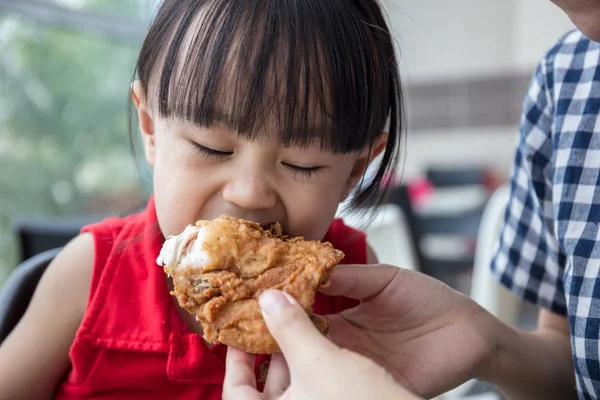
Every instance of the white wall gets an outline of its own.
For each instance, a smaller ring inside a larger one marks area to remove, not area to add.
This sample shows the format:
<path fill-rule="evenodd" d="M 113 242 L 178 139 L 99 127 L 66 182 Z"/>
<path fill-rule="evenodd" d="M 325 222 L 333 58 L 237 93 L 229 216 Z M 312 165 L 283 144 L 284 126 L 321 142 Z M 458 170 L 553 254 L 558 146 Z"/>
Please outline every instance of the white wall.
<path fill-rule="evenodd" d="M 550 0 L 383 0 L 395 38 L 399 44 L 405 83 L 451 79 L 494 74 L 533 68 L 546 49 L 550 47 L 560 35 L 573 27 L 570 21 Z"/>
<path fill-rule="evenodd" d="M 409 133 L 403 158 L 404 164 L 400 167 L 405 181 L 422 175 L 428 166 L 450 166 L 479 165 L 488 167 L 502 177 L 508 177 L 514 153 L 517 136 L 517 128 L 512 126 L 499 126 L 484 128 L 465 128 L 453 130 L 438 130 L 426 132 Z"/>
<path fill-rule="evenodd" d="M 400 47 L 403 81 L 406 85 L 435 81 L 461 80 L 472 77 L 492 76 L 518 72 L 531 73 L 542 56 L 563 33 L 573 28 L 566 15 L 549 0 L 382 0 L 389 17 L 391 28 Z M 405 157 L 404 174 L 407 179 L 422 172 L 427 165 L 458 165 L 468 162 L 488 165 L 503 175 L 507 175 L 512 162 L 518 126 L 503 126 L 497 127 L 410 132 Z"/>
<path fill-rule="evenodd" d="M 401 59 L 405 82 L 413 81 L 434 80 L 476 75 L 485 72 L 502 70 L 510 66 L 511 53 L 510 40 L 506 34 L 506 22 L 510 19 L 512 12 L 509 0 L 385 0 L 386 7 L 391 27 L 402 53 Z"/>
<path fill-rule="evenodd" d="M 515 65 L 518 70 L 531 70 L 537 63 L 547 50 L 555 43 L 562 34 L 573 29 L 574 26 L 563 11 L 557 7 L 548 0 L 512 0 L 515 4 L 514 45 Z"/>

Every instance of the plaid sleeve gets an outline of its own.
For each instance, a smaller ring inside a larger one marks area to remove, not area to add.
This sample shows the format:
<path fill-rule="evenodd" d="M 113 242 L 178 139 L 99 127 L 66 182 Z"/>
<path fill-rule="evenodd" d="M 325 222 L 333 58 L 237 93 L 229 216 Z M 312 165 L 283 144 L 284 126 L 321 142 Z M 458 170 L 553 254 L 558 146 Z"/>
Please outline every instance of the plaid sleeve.
<path fill-rule="evenodd" d="M 508 289 L 526 300 L 560 314 L 566 314 L 566 306 L 563 279 L 564 259 L 554 233 L 552 191 L 552 147 L 553 107 L 549 90 L 544 60 L 538 67 L 531 82 L 524 104 L 519 139 L 510 181 L 510 195 L 497 250 L 492 261 L 492 271 Z"/>
<path fill-rule="evenodd" d="M 578 31 L 573 31 L 564 36 L 545 58 L 536 73 L 525 102 L 520 138 L 511 179 L 511 194 L 497 253 L 491 267 L 503 284 L 522 297 L 554 312 L 568 316 L 577 389 L 579 399 L 596 399 L 600 397 L 600 43 L 591 41 Z"/>

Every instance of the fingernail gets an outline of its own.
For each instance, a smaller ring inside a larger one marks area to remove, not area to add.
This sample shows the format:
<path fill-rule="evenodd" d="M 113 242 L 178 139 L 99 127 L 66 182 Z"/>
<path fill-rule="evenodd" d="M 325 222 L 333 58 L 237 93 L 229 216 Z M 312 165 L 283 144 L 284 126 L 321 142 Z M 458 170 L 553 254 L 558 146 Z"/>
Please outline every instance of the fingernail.
<path fill-rule="evenodd" d="M 259 304 L 263 312 L 267 314 L 271 313 L 276 311 L 284 305 L 290 303 L 289 299 L 283 292 L 274 290 L 268 290 L 263 293 L 259 298 Z"/>
<path fill-rule="evenodd" d="M 296 305 L 299 305 L 298 301 L 291 295 L 285 292 L 282 292 L 287 299 L 289 303 Z"/>

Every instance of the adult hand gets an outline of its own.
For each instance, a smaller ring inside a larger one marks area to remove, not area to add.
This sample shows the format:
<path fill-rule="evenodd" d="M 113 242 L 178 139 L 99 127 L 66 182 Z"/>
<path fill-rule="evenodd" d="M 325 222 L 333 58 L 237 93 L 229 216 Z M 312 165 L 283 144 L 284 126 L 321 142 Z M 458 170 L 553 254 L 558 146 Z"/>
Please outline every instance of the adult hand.
<path fill-rule="evenodd" d="M 257 391 L 253 369 L 254 357 L 234 348 L 228 349 L 223 399 L 249 400 L 268 399 L 323 399 L 327 398 L 362 399 L 369 398 L 403 400 L 413 400 L 417 398 L 397 384 L 391 375 L 374 362 L 360 355 L 338 347 L 323 336 L 314 326 L 304 311 L 292 297 L 278 291 L 271 290 L 264 293 L 259 300 L 265 321 L 271 333 L 279 345 L 286 359 L 279 355 L 272 358 L 265 389 L 262 394 Z"/>
<path fill-rule="evenodd" d="M 386 265 L 341 265 L 334 270 L 330 287 L 322 291 L 331 295 L 341 295 L 363 301 L 359 306 L 336 315 L 328 316 L 331 322 L 330 334 L 333 341 L 341 347 L 361 354 L 383 366 L 400 383 L 413 392 L 425 397 L 432 397 L 455 387 L 471 378 L 482 376 L 495 347 L 494 330 L 499 323 L 494 317 L 470 299 L 437 280 L 417 272 L 409 271 Z"/>

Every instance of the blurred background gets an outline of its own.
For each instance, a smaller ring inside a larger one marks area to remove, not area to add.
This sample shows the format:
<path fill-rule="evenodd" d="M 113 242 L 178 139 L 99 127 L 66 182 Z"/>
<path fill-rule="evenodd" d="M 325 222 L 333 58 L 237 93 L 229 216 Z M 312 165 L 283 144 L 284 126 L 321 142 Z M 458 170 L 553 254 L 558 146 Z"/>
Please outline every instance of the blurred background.
<path fill-rule="evenodd" d="M 126 214 L 143 202 L 149 193 L 148 172 L 136 170 L 128 138 L 128 94 L 135 58 L 157 2 L 156 0 L 0 0 L 0 285 L 19 262 L 48 247 L 58 246 L 83 223 L 109 215 Z M 384 0 L 384 5 L 401 54 L 401 67 L 407 95 L 408 133 L 401 175 L 389 177 L 388 183 L 393 190 L 388 201 L 402 207 L 414 247 L 416 268 L 441 277 L 462 290 L 468 290 L 468 279 L 461 280 L 462 273 L 470 277 L 481 214 L 492 193 L 505 182 L 510 168 L 523 96 L 537 61 L 560 35 L 573 28 L 567 18 L 548 0 Z"/>
<path fill-rule="evenodd" d="M 21 248 L 15 225 L 29 224 L 42 218 L 52 225 L 59 227 L 63 216 L 91 220 L 104 215 L 125 213 L 147 196 L 132 159 L 128 135 L 128 91 L 137 54 L 156 3 L 145 0 L 60 0 L 54 1 L 0 0 L 0 283 L 15 265 L 28 255 Z"/>

